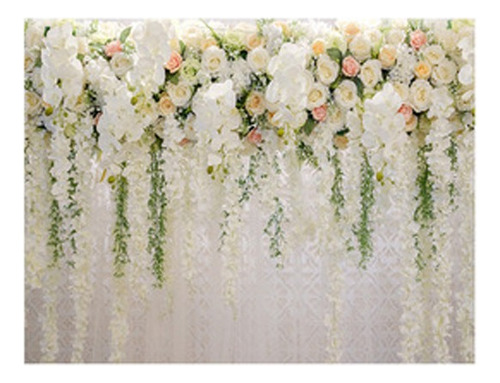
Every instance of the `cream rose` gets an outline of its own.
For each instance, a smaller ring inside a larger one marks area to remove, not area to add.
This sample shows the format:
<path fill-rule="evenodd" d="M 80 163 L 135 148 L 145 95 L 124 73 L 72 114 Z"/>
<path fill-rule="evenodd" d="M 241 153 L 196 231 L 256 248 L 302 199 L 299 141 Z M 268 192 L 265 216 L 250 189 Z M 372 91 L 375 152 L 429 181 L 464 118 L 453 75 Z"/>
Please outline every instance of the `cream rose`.
<path fill-rule="evenodd" d="M 110 65 L 114 73 L 118 76 L 124 76 L 133 66 L 133 62 L 130 56 L 122 52 L 119 52 L 114 54 L 110 62 Z"/>
<path fill-rule="evenodd" d="M 167 94 L 163 94 L 158 103 L 158 107 L 161 114 L 164 115 L 169 115 L 174 113 L 176 109 L 176 107 L 173 103 L 169 96 Z"/>
<path fill-rule="evenodd" d="M 261 47 L 257 47 L 250 52 L 247 57 L 247 61 L 251 69 L 256 72 L 265 71 L 269 62 L 270 57 L 266 49 Z"/>
<path fill-rule="evenodd" d="M 422 51 L 424 57 L 426 61 L 427 61 L 432 65 L 437 65 L 444 59 L 445 55 L 444 51 L 440 45 L 435 44 L 427 47 Z"/>
<path fill-rule="evenodd" d="M 221 49 L 215 46 L 212 46 L 205 50 L 202 56 L 202 65 L 204 69 L 211 73 L 215 73 L 220 71 L 225 66 L 227 61 L 226 56 L 224 50 Z"/>
<path fill-rule="evenodd" d="M 326 85 L 331 84 L 338 76 L 340 68 L 338 63 L 332 60 L 326 55 L 320 55 L 317 61 L 317 68 L 316 75 L 319 81 Z"/>
<path fill-rule="evenodd" d="M 396 46 L 400 44 L 404 41 L 405 36 L 405 32 L 401 29 L 392 29 L 386 33 L 385 39 L 388 44 Z"/>
<path fill-rule="evenodd" d="M 323 85 L 319 83 L 314 83 L 311 88 L 308 94 L 307 99 L 307 109 L 311 110 L 325 104 L 328 93 L 328 89 Z"/>
<path fill-rule="evenodd" d="M 432 78 L 436 85 L 443 85 L 448 84 L 453 81 L 457 73 L 457 68 L 455 63 L 450 60 L 444 59 L 439 65 L 435 67 L 432 74 Z"/>
<path fill-rule="evenodd" d="M 25 94 L 25 111 L 28 115 L 33 116 L 37 115 L 41 110 L 42 105 L 42 101 L 40 97 L 35 93 L 30 91 L 26 91 Z"/>
<path fill-rule="evenodd" d="M 396 91 L 403 101 L 407 101 L 409 97 L 409 87 L 406 85 L 400 82 L 396 82 L 392 84 L 395 91 Z"/>
<path fill-rule="evenodd" d="M 378 82 L 380 82 L 382 78 L 381 64 L 379 60 L 371 59 L 373 60 L 368 60 L 362 65 L 359 77 L 365 86 L 369 88 L 372 88 L 376 86 Z"/>
<path fill-rule="evenodd" d="M 246 46 L 248 50 L 252 50 L 262 45 L 263 45 L 264 41 L 263 38 L 256 33 L 252 33 L 246 37 Z"/>
<path fill-rule="evenodd" d="M 382 67 L 382 68 L 387 69 L 393 66 L 395 63 L 397 55 L 397 50 L 395 46 L 394 45 L 386 44 L 380 50 L 378 58 L 381 63 Z"/>
<path fill-rule="evenodd" d="M 249 114 L 253 116 L 257 116 L 262 114 L 265 112 L 266 108 L 264 96 L 261 92 L 256 91 L 252 91 L 248 96 L 246 99 L 245 103 L 245 107 Z"/>
<path fill-rule="evenodd" d="M 414 68 L 414 72 L 417 78 L 421 79 L 425 79 L 425 80 L 429 78 L 431 74 L 431 67 L 427 62 L 423 61 L 419 61 L 415 66 Z"/>
<path fill-rule="evenodd" d="M 432 87 L 426 80 L 418 79 L 413 82 L 410 88 L 409 100 L 411 105 L 416 112 L 421 112 L 426 110 L 430 107 L 431 99 L 431 95 Z"/>
<path fill-rule="evenodd" d="M 354 37 L 360 33 L 361 31 L 359 24 L 355 22 L 348 22 L 342 26 L 342 30 L 347 40 L 347 41 L 351 41 Z"/>
<path fill-rule="evenodd" d="M 326 44 L 324 40 L 322 39 L 317 39 L 315 40 L 314 40 L 311 47 L 314 55 L 317 56 L 318 56 L 325 53 L 326 49 Z"/>
<path fill-rule="evenodd" d="M 365 36 L 361 35 L 356 35 L 353 39 L 349 44 L 349 49 L 353 55 L 357 60 L 362 61 L 368 59 L 371 55 L 371 44 L 369 40 Z"/>
<path fill-rule="evenodd" d="M 358 101 L 357 88 L 354 82 L 350 80 L 343 80 L 334 92 L 334 100 L 338 106 L 344 109 L 350 109 L 354 107 Z"/>
<path fill-rule="evenodd" d="M 192 92 L 191 87 L 186 83 L 181 81 L 177 84 L 169 84 L 167 91 L 174 105 L 180 107 L 185 106 L 191 98 Z"/>

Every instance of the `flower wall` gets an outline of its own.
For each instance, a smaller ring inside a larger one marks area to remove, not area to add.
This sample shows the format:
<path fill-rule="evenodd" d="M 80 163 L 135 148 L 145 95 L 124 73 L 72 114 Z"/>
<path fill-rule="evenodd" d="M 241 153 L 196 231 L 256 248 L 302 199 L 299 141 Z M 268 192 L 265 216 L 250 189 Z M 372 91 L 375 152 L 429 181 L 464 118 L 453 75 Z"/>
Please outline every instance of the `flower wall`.
<path fill-rule="evenodd" d="M 468 20 L 382 20 L 378 22 L 265 20 L 239 22 L 190 20 L 108 21 L 30 20 L 25 21 L 25 72 L 26 360 L 31 362 L 154 361 L 474 362 L 473 256 L 474 80 L 474 24 Z"/>

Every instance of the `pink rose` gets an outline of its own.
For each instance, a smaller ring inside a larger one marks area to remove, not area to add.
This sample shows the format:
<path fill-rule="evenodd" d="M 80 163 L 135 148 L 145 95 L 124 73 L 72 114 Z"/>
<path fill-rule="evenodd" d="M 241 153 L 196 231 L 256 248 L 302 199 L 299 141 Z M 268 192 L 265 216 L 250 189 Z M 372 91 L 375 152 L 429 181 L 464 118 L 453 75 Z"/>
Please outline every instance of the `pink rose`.
<path fill-rule="evenodd" d="M 116 40 L 107 44 L 105 48 L 105 52 L 106 56 L 111 57 L 115 54 L 122 51 L 122 47 L 120 41 Z"/>
<path fill-rule="evenodd" d="M 183 61 L 182 57 L 178 52 L 174 51 L 172 51 L 169 61 L 165 64 L 165 68 L 171 73 L 175 73 L 180 67 Z"/>
<path fill-rule="evenodd" d="M 413 114 L 413 110 L 411 106 L 409 104 L 403 103 L 397 112 L 402 114 L 405 120 L 405 123 L 407 123 L 411 121 Z"/>
<path fill-rule="evenodd" d="M 325 104 L 322 105 L 313 109 L 312 111 L 312 115 L 315 120 L 321 122 L 325 120 L 327 116 L 327 105 Z"/>
<path fill-rule="evenodd" d="M 250 131 L 250 132 L 247 136 L 247 140 L 251 143 L 256 145 L 262 142 L 262 136 L 260 132 L 258 132 L 257 128 Z"/>
<path fill-rule="evenodd" d="M 426 44 L 427 40 L 427 38 L 424 32 L 420 30 L 414 30 L 410 35 L 410 43 L 412 47 L 416 50 L 419 50 L 422 46 Z"/>
<path fill-rule="evenodd" d="M 358 74 L 360 69 L 360 65 L 357 60 L 353 57 L 352 56 L 348 56 L 343 60 L 342 65 L 342 71 L 345 76 L 350 77 L 354 77 Z"/>

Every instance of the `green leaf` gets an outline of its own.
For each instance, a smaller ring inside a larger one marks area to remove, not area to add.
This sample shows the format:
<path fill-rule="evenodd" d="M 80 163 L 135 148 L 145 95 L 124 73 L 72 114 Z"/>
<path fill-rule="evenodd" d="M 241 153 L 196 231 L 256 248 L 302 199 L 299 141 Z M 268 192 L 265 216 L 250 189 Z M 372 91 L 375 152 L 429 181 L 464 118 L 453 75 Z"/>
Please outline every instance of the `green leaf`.
<path fill-rule="evenodd" d="M 45 26 L 43 36 L 46 37 L 47 35 L 47 34 L 51 28 L 50 26 Z"/>
<path fill-rule="evenodd" d="M 122 44 L 124 44 L 126 40 L 130 34 L 132 27 L 130 26 L 126 28 L 121 32 L 119 39 Z"/>
<path fill-rule="evenodd" d="M 180 53 L 182 57 L 183 56 L 185 52 L 186 48 L 186 44 L 181 40 L 179 40 L 180 49 Z"/>
<path fill-rule="evenodd" d="M 306 135 L 310 135 L 316 125 L 316 122 L 310 117 L 309 116 L 305 123 L 301 128 L 301 132 L 302 131 L 306 133 Z"/>
<path fill-rule="evenodd" d="M 355 77 L 353 80 L 356 85 L 357 89 L 358 96 L 361 98 L 363 98 L 364 89 L 364 85 L 359 77 Z"/>
<path fill-rule="evenodd" d="M 342 59 L 342 52 L 337 48 L 332 47 L 327 49 L 327 53 L 330 58 L 338 63 L 340 63 Z"/>

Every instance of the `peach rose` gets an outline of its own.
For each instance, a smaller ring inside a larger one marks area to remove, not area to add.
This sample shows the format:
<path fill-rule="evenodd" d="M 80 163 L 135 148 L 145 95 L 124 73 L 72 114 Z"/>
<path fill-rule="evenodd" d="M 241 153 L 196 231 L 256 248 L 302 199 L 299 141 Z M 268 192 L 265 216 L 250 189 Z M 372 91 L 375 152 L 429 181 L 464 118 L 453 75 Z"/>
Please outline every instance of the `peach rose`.
<path fill-rule="evenodd" d="M 414 68 L 414 72 L 417 78 L 422 79 L 428 79 L 430 76 L 431 72 L 431 68 L 429 64 L 427 62 L 423 61 L 419 61 L 415 66 Z"/>
<path fill-rule="evenodd" d="M 420 30 L 416 30 L 410 33 L 410 43 L 412 47 L 416 50 L 418 50 L 423 46 L 426 44 L 427 40 L 426 34 L 422 31 Z"/>
<path fill-rule="evenodd" d="M 174 73 L 178 70 L 179 70 L 183 61 L 182 57 L 178 52 L 174 51 L 172 51 L 169 61 L 165 64 L 165 69 L 167 69 L 170 73 Z"/>
<path fill-rule="evenodd" d="M 353 37 L 360 33 L 361 30 L 360 29 L 359 25 L 356 23 L 352 22 L 345 25 L 344 30 L 344 34 L 346 35 L 347 41 L 353 40 L 352 39 Z"/>
<path fill-rule="evenodd" d="M 360 65 L 357 60 L 353 57 L 351 56 L 347 56 L 342 62 L 342 71 L 345 76 L 350 77 L 354 77 L 358 74 L 360 69 Z"/>
<path fill-rule="evenodd" d="M 348 144 L 348 138 L 344 135 L 336 135 L 334 138 L 334 145 L 339 149 L 346 149 Z"/>
<path fill-rule="evenodd" d="M 326 45 L 324 40 L 322 39 L 316 39 L 312 44 L 312 50 L 314 54 L 314 55 L 318 56 L 326 52 Z"/>
<path fill-rule="evenodd" d="M 265 105 L 264 96 L 261 92 L 253 91 L 248 95 L 248 96 L 245 102 L 245 107 L 249 113 L 253 116 L 257 116 L 263 114 L 265 111 Z"/>
<path fill-rule="evenodd" d="M 411 121 L 413 114 L 413 110 L 411 106 L 409 104 L 403 103 L 400 108 L 399 107 L 398 113 L 402 114 L 407 124 Z"/>
<path fill-rule="evenodd" d="M 176 108 L 171 99 L 167 94 L 164 94 L 160 99 L 158 103 L 159 110 L 161 114 L 166 115 L 172 114 L 175 112 Z"/>
<path fill-rule="evenodd" d="M 387 44 L 382 47 L 379 53 L 379 54 L 378 58 L 381 63 L 383 68 L 386 69 L 392 67 L 395 63 L 397 55 L 397 50 L 395 46 Z"/>
<path fill-rule="evenodd" d="M 327 116 L 327 105 L 325 104 L 322 105 L 313 109 L 312 111 L 312 115 L 315 120 L 321 122 L 325 120 Z"/>
<path fill-rule="evenodd" d="M 122 51 L 123 50 L 120 41 L 116 40 L 107 44 L 105 48 L 105 52 L 106 56 L 111 57 L 115 54 Z"/>
<path fill-rule="evenodd" d="M 256 145 L 262 142 L 262 136 L 260 132 L 259 133 L 256 127 L 255 129 L 251 130 L 247 136 L 247 140 L 251 143 Z"/>

